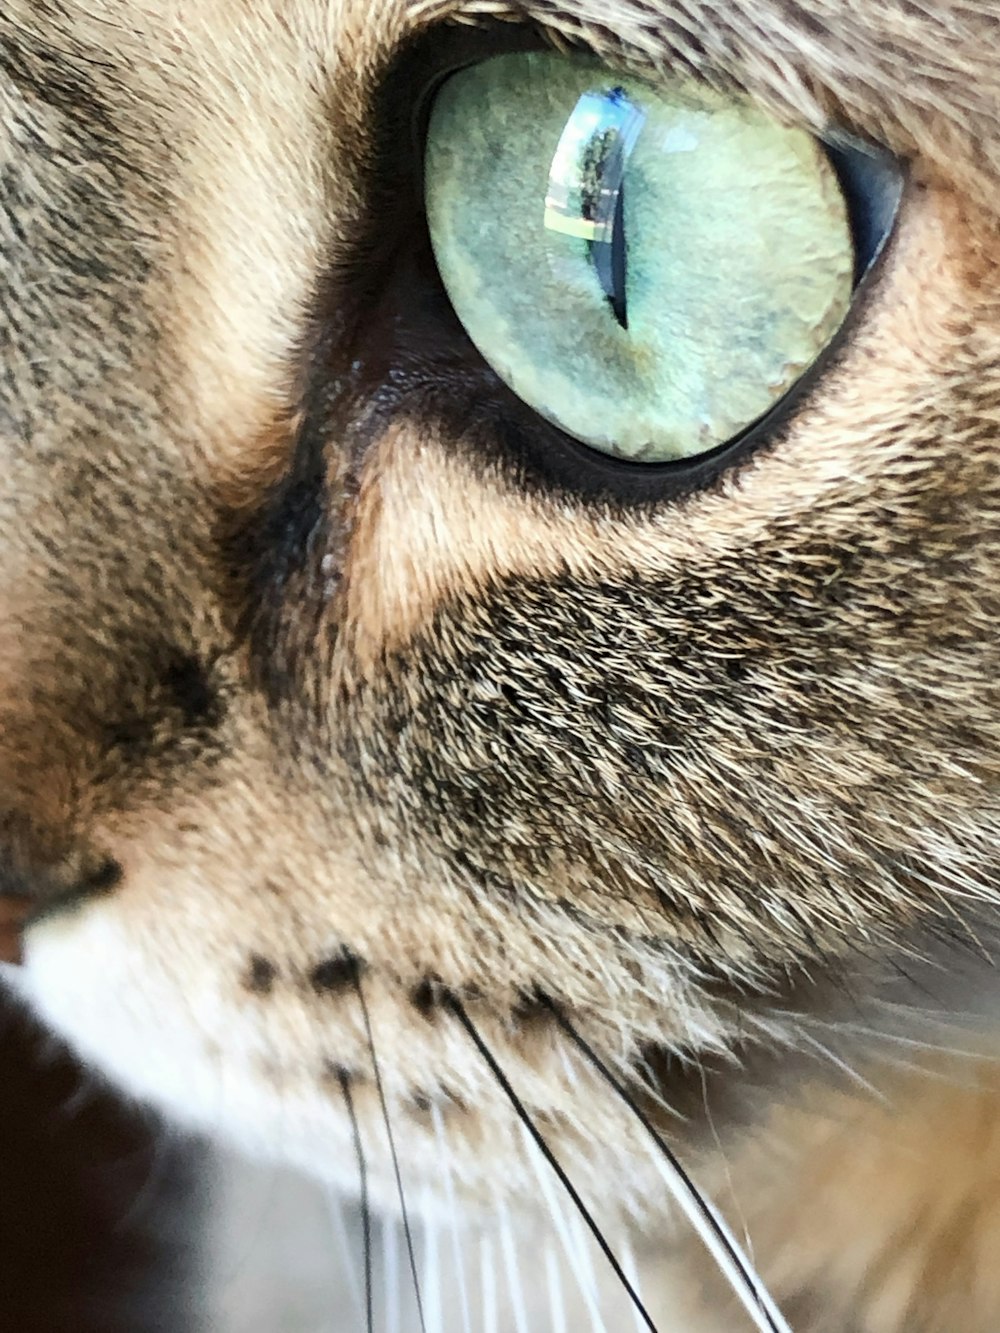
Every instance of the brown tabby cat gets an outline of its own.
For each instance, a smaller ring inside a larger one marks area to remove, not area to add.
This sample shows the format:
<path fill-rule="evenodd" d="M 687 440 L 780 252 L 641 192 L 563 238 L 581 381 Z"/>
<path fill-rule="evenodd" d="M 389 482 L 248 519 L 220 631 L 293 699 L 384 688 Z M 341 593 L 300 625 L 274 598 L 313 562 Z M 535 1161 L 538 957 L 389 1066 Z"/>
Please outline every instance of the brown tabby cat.
<path fill-rule="evenodd" d="M 1000 81 L 997 0 L 5 0 L 0 26 L 0 875 L 8 938 L 27 919 L 22 989 L 50 1025 L 129 1090 L 355 1190 L 360 1146 L 374 1202 L 398 1206 L 387 1120 L 409 1198 L 440 1188 L 439 1128 L 462 1215 L 498 1197 L 525 1215 L 543 1206 L 528 1121 L 603 1227 L 625 1221 L 677 1265 L 671 1320 L 691 1332 L 749 1327 L 672 1213 L 645 1118 L 753 1239 L 755 1261 L 789 1324 L 804 1333 L 988 1333 L 1000 1321 L 1000 984 L 993 969 L 1000 799 Z M 426 101 L 448 73 L 498 54 L 549 48 L 663 89 L 678 75 L 821 138 L 879 145 L 906 176 L 898 217 L 837 341 L 800 393 L 734 446 L 649 471 L 592 453 L 524 404 L 476 349 L 445 296 L 427 235 L 421 163 Z"/>

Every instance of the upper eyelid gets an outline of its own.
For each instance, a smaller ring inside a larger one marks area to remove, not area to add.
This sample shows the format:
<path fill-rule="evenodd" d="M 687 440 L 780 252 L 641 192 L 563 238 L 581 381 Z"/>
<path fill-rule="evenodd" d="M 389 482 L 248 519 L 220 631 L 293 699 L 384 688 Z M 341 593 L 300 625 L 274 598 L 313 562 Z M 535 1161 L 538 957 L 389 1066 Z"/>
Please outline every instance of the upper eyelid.
<path fill-rule="evenodd" d="M 992 60 L 994 17 L 964 9 L 960 20 L 948 5 L 915 8 L 895 0 L 878 7 L 846 6 L 827 17 L 806 7 L 791 11 L 777 0 L 690 0 L 680 17 L 672 4 L 659 14 L 647 3 L 619 0 L 612 15 L 600 0 L 548 6 L 526 0 L 514 19 L 498 20 L 493 0 L 476 0 L 437 10 L 430 23 L 420 2 L 403 5 L 399 23 L 382 29 L 386 36 L 357 75 L 367 86 L 353 88 L 344 107 L 349 116 L 360 103 L 370 107 L 389 68 L 414 45 L 438 41 L 443 31 L 491 29 L 500 50 L 506 49 L 501 30 L 530 32 L 536 42 L 596 56 L 635 76 L 655 79 L 673 67 L 720 90 L 741 91 L 783 120 L 823 138 L 830 126 L 842 126 L 856 136 L 882 143 L 899 159 L 923 161 L 928 173 L 980 202 L 988 213 L 995 214 L 999 179 L 996 159 L 983 155 L 980 145 L 993 139 L 997 82 Z"/>
<path fill-rule="evenodd" d="M 790 119 L 813 134 L 827 149 L 852 210 L 852 225 L 858 221 L 865 234 L 859 247 L 866 254 L 855 279 L 859 282 L 876 261 L 893 229 L 903 195 L 903 161 L 874 138 L 860 136 L 829 121 L 820 128 Z M 409 119 L 410 147 L 417 191 L 423 191 L 423 150 L 431 107 L 437 93 L 449 77 L 477 61 L 475 55 L 466 59 L 444 64 L 418 86 L 412 101 Z M 535 40 L 517 44 L 517 49 L 547 49 L 542 31 L 530 30 Z M 599 50 L 582 43 L 578 53 L 602 60 Z M 654 88 L 661 81 L 647 72 L 645 76 Z M 498 52 L 483 49 L 478 58 L 485 59 Z M 620 68 L 612 63 L 609 68 Z"/>

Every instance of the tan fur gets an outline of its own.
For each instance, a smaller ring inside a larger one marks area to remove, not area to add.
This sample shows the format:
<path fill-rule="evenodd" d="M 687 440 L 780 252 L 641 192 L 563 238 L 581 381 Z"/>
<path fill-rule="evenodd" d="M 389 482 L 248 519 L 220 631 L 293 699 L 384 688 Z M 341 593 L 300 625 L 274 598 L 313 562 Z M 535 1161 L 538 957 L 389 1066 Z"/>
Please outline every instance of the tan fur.
<path fill-rule="evenodd" d="M 583 1192 L 642 1231 L 693 1331 L 737 1326 L 718 1278 L 692 1266 L 638 1126 L 535 1001 L 543 991 L 637 1087 L 653 1065 L 659 1122 L 754 1240 L 759 1263 L 803 1333 L 989 1333 L 1000 1301 L 991 1254 L 1000 1219 L 994 914 L 998 889 L 1000 486 L 1000 143 L 995 4 L 869 0 L 661 0 L 522 5 L 385 0 L 12 0 L 0 20 L 0 411 L 0 892 L 42 895 L 101 884 L 103 893 L 30 929 L 24 985 L 39 1009 L 94 1062 L 134 1090 L 353 1189 L 357 1172 L 341 1080 L 350 1079 L 377 1199 L 391 1209 L 395 1195 L 359 994 L 330 963 L 356 957 L 398 1142 L 413 1187 L 441 1179 L 428 1100 L 445 1116 L 448 1165 L 470 1217 L 501 1194 L 527 1211 L 540 1207 L 535 1171 L 507 1102 L 441 997 L 459 996 Z M 897 234 L 834 359 L 768 442 L 699 493 L 646 507 L 558 494 L 520 481 L 404 376 L 407 340 L 422 338 L 406 257 L 420 239 L 400 184 L 379 179 L 377 136 L 387 88 L 403 99 L 399 58 L 460 28 L 499 45 L 522 27 L 563 49 L 585 49 L 655 81 L 678 69 L 751 96 L 791 123 L 872 138 L 908 161 Z M 970 1047 L 972 1063 L 924 1047 Z"/>

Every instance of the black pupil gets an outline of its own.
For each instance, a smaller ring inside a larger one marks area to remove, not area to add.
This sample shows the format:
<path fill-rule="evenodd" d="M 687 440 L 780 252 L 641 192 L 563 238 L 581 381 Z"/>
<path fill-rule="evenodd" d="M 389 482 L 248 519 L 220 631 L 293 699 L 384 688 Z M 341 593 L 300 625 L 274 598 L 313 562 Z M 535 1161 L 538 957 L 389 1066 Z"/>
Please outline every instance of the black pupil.
<path fill-rule="evenodd" d="M 632 101 L 621 86 L 587 92 L 579 97 L 565 126 L 551 164 L 545 206 L 545 228 L 585 242 L 590 259 L 617 322 L 623 329 L 628 327 L 627 296 L 627 256 L 624 203 L 625 178 L 629 160 L 645 121 L 645 113 Z"/>
<path fill-rule="evenodd" d="M 628 328 L 626 284 L 626 253 L 624 219 L 624 183 L 616 189 L 611 241 L 597 240 L 588 242 L 591 259 L 616 319 L 623 330 Z"/>
<path fill-rule="evenodd" d="M 613 123 L 597 126 L 587 142 L 581 157 L 581 212 L 584 220 L 594 224 L 593 237 L 587 243 L 591 260 L 616 319 L 622 328 L 627 328 L 627 258 L 624 217 L 625 173 L 632 144 L 624 132 L 620 119 L 622 111 L 630 122 L 642 114 L 630 103 L 623 89 L 615 88 L 605 94 L 605 102 L 613 117 Z"/>

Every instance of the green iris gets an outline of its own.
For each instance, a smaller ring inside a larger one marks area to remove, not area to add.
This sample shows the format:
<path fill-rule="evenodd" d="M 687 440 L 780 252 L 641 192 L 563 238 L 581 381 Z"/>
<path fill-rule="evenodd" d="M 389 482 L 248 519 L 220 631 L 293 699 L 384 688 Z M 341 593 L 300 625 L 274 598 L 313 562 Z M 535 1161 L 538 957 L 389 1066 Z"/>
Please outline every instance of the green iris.
<path fill-rule="evenodd" d="M 810 366 L 840 327 L 851 301 L 854 254 L 848 215 L 836 174 L 812 136 L 783 126 L 747 102 L 680 79 L 658 87 L 616 76 L 594 61 L 539 53 L 496 57 L 456 74 L 441 88 L 431 112 L 426 159 L 427 214 L 437 264 L 455 310 L 483 357 L 527 404 L 568 433 L 603 452 L 635 461 L 659 462 L 695 456 L 732 439 L 766 413 Z"/>

